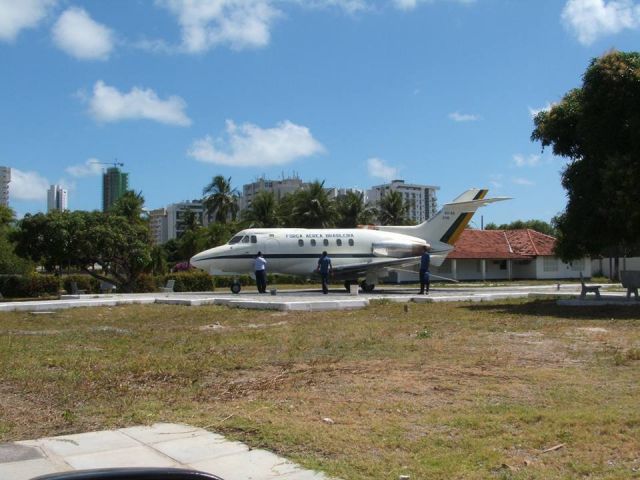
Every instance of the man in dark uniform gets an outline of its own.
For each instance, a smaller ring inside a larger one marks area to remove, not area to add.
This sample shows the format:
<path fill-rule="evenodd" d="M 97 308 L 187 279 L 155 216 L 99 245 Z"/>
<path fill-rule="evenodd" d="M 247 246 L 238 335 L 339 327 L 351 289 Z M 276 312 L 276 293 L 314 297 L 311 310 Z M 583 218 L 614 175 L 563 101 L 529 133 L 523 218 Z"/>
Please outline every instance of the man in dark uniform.
<path fill-rule="evenodd" d="M 321 256 L 318 261 L 317 270 L 320 274 L 322 278 L 322 288 L 323 294 L 328 294 L 329 275 L 332 271 L 332 267 L 331 260 L 328 256 L 327 252 L 323 251 Z"/>
<path fill-rule="evenodd" d="M 420 259 L 420 268 L 419 272 L 420 282 L 420 294 L 428 294 L 429 290 L 430 280 L 429 269 L 430 263 L 430 259 L 429 248 L 425 245 L 423 248 L 423 252 Z"/>

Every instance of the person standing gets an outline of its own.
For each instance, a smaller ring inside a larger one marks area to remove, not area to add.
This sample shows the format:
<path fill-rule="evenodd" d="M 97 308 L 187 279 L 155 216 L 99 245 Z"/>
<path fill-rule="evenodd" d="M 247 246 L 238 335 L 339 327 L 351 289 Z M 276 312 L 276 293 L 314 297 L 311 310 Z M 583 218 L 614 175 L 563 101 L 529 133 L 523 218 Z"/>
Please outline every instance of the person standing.
<path fill-rule="evenodd" d="M 256 256 L 254 262 L 254 268 L 256 280 L 256 285 L 259 293 L 266 293 L 266 266 L 267 262 L 262 255 L 263 254 L 259 251 Z"/>
<path fill-rule="evenodd" d="M 323 251 L 321 256 L 318 261 L 317 270 L 320 274 L 322 279 L 322 288 L 323 294 L 328 294 L 328 290 L 329 276 L 332 271 L 332 265 L 331 260 L 326 251 Z"/>
<path fill-rule="evenodd" d="M 419 272 L 420 282 L 420 294 L 429 294 L 430 278 L 429 270 L 430 264 L 430 260 L 429 247 L 425 245 L 423 248 L 423 252 L 420 258 L 420 268 Z"/>

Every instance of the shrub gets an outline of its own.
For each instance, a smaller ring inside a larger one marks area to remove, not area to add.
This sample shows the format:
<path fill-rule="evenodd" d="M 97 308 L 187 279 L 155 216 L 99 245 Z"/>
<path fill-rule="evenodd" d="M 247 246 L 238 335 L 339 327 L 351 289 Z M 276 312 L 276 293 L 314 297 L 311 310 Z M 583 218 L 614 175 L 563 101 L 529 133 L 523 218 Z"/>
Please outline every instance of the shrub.
<path fill-rule="evenodd" d="M 0 277 L 0 292 L 7 298 L 30 298 L 42 296 L 57 295 L 61 285 L 59 277 L 53 275 L 33 274 L 28 275 L 13 275 Z"/>
<path fill-rule="evenodd" d="M 172 273 L 164 276 L 156 277 L 160 280 L 157 287 L 164 286 L 169 279 L 175 279 L 174 291 L 179 292 L 200 292 L 213 290 L 214 286 L 211 275 L 203 271 L 189 271 L 187 272 L 180 272 Z"/>
<path fill-rule="evenodd" d="M 150 274 L 141 274 L 137 279 L 133 290 L 136 293 L 143 293 L 154 292 L 158 290 L 157 279 L 162 277 L 155 277 Z"/>
<path fill-rule="evenodd" d="M 96 279 L 88 275 L 76 274 L 78 275 L 67 275 L 62 277 L 62 288 L 68 293 L 72 293 L 71 283 L 74 282 L 76 283 L 78 289 L 83 290 L 87 293 L 99 293 L 99 281 Z"/>

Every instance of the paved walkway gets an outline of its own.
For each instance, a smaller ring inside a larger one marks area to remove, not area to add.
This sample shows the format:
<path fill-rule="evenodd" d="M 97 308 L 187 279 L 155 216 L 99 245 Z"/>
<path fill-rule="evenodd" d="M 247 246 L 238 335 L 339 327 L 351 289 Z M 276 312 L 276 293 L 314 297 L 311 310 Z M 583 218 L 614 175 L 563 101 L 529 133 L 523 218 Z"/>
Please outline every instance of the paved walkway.
<path fill-rule="evenodd" d="M 330 480 L 324 474 L 304 469 L 285 459 L 265 450 L 248 448 L 245 444 L 226 440 L 220 435 L 186 425 L 160 423 L 150 426 L 125 428 L 112 431 L 103 431 L 0 444 L 0 480 L 29 480 L 35 476 L 65 471 L 98 468 L 123 467 L 166 467 L 195 469 L 217 475 L 225 480 Z"/>
<path fill-rule="evenodd" d="M 260 295 L 249 288 L 237 295 L 229 293 L 225 289 L 219 292 L 169 293 L 86 295 L 63 295 L 60 300 L 12 302 L 0 302 L 0 311 L 20 311 L 41 312 L 80 307 L 109 306 L 136 304 L 170 304 L 190 306 L 211 305 L 224 305 L 238 308 L 289 311 L 312 311 L 357 309 L 367 307 L 373 299 L 404 303 L 411 302 L 419 303 L 468 301 L 475 302 L 546 296 L 571 299 L 567 304 L 573 305 L 618 304 L 639 306 L 640 302 L 632 300 L 627 301 L 625 292 L 605 292 L 614 285 L 604 287 L 602 301 L 595 301 L 595 295 L 588 295 L 584 301 L 574 298 L 579 295 L 580 285 L 575 283 L 565 284 L 552 283 L 544 285 L 486 287 L 434 287 L 428 296 L 417 295 L 416 288 L 407 289 L 402 287 L 388 286 L 377 287 L 375 292 L 369 293 L 349 294 L 343 289 L 335 289 L 325 296 L 318 290 L 291 290 L 277 291 L 276 295 Z"/>

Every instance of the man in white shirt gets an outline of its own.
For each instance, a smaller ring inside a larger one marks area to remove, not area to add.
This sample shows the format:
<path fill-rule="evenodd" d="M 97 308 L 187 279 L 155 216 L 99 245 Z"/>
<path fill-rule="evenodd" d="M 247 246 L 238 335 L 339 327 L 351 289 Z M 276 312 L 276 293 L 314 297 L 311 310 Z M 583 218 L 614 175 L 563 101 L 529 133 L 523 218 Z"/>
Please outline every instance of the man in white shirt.
<path fill-rule="evenodd" d="M 263 254 L 259 251 L 256 256 L 254 263 L 254 268 L 256 280 L 256 285 L 259 293 L 266 293 L 266 285 L 267 287 L 266 278 L 266 266 L 267 262 L 262 255 Z"/>

